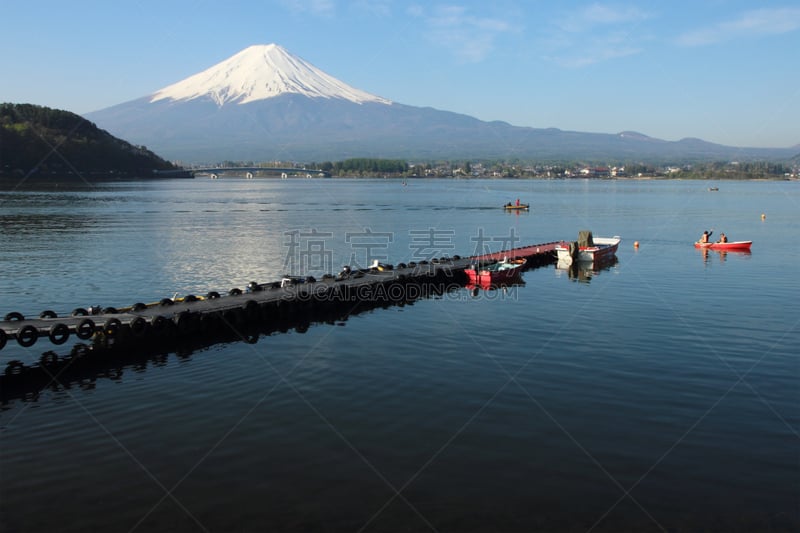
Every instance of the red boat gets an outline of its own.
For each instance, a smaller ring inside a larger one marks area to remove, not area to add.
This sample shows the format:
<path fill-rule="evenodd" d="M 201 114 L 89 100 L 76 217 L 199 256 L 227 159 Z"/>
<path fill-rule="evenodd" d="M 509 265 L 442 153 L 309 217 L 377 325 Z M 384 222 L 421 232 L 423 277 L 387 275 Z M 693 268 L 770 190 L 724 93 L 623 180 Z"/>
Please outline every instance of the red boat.
<path fill-rule="evenodd" d="M 734 242 L 710 242 L 706 243 L 696 242 L 694 244 L 695 248 L 716 250 L 721 251 L 749 251 L 751 247 L 752 241 L 736 241 Z"/>
<path fill-rule="evenodd" d="M 487 265 L 471 265 L 464 270 L 468 278 L 468 282 L 477 285 L 500 282 L 512 279 L 521 272 L 521 268 L 526 263 L 526 259 L 522 258 L 509 260 L 505 258 L 501 261 Z"/>

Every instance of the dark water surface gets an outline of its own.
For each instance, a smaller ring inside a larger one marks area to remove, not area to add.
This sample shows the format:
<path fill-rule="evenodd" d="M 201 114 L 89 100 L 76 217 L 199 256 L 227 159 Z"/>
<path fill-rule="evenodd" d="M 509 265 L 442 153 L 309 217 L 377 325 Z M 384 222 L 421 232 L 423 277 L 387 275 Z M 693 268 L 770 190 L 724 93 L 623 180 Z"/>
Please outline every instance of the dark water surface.
<path fill-rule="evenodd" d="M 62 313 L 93 304 L 118 307 L 178 294 L 198 294 L 277 279 L 285 273 L 317 275 L 375 258 L 394 263 L 502 247 L 576 238 L 579 229 L 623 237 L 617 265 L 575 277 L 553 265 L 525 272 L 524 285 L 475 295 L 464 289 L 402 307 L 374 310 L 340 322 L 259 338 L 257 343 L 218 344 L 196 352 L 140 358 L 112 375 L 100 375 L 4 402 L 0 411 L 0 530 L 9 531 L 796 531 L 800 526 L 800 335 L 798 310 L 800 247 L 792 246 L 800 228 L 800 185 L 795 182 L 716 183 L 676 181 L 411 181 L 407 187 L 395 180 L 219 180 L 113 184 L 75 189 L 0 191 L 0 314 L 16 310 L 33 317 L 46 308 Z M 736 240 L 753 240 L 752 254 L 703 254 L 690 244 L 709 227 Z M 45 340 L 25 350 L 12 341 L 0 353 L 0 366 L 15 358 L 32 365 L 51 345 Z M 507 214 L 499 206 L 518 197 L 533 206 L 530 213 Z M 55 351 L 68 354 L 72 341 Z"/>

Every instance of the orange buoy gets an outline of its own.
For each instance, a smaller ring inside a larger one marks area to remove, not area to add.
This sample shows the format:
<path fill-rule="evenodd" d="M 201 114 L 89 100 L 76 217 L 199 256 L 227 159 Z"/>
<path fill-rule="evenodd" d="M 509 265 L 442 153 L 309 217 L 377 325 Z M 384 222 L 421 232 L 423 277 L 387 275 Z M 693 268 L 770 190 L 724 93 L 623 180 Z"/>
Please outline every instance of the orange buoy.
<path fill-rule="evenodd" d="M 635 246 L 633 247 L 639 249 L 639 242 L 637 241 L 635 241 L 633 245 Z"/>
<path fill-rule="evenodd" d="M 766 216 L 766 215 L 762 213 L 761 215 L 761 219 L 764 220 L 765 220 Z"/>

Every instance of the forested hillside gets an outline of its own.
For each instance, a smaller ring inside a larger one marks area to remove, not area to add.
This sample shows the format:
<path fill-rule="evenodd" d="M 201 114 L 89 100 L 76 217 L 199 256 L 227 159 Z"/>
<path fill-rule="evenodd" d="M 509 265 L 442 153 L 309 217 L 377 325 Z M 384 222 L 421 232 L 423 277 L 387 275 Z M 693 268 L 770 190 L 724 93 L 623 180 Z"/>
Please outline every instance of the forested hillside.
<path fill-rule="evenodd" d="M 3 103 L 0 107 L 0 176 L 9 177 L 85 178 L 90 179 L 136 177 L 151 177 L 155 171 L 176 170 L 175 166 L 156 155 L 142 146 L 135 146 L 108 133 L 79 115 L 66 111 L 28 104 L 17 104 Z"/>

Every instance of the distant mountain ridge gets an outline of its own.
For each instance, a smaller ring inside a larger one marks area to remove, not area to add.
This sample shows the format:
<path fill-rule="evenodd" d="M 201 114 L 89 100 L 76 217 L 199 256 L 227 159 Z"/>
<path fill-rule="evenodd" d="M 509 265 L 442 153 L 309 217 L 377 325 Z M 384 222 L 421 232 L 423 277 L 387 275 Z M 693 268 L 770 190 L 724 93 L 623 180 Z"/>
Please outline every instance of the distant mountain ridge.
<path fill-rule="evenodd" d="M 694 139 L 669 142 L 631 131 L 614 134 L 590 133 L 513 126 L 501 121 L 487 122 L 462 114 L 400 104 L 347 85 L 274 44 L 251 46 L 219 64 L 141 98 L 87 114 L 87 118 L 120 137 L 149 147 L 166 157 L 185 162 L 212 162 L 224 160 L 337 160 L 353 157 L 373 157 L 419 159 L 483 159 L 512 158 L 546 160 L 640 160 L 787 159 L 797 154 L 796 150 L 728 147 Z"/>

